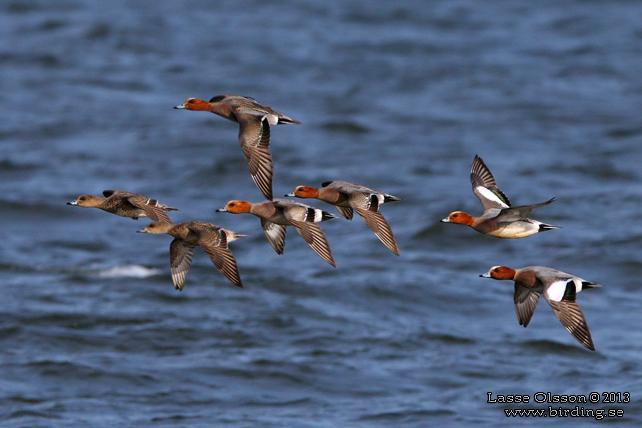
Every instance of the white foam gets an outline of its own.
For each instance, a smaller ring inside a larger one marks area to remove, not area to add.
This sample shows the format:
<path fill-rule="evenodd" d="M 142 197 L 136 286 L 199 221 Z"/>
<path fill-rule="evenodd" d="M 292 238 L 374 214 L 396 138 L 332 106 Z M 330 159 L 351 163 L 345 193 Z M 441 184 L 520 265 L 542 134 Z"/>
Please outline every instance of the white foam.
<path fill-rule="evenodd" d="M 97 273 L 99 277 L 106 278 L 124 277 L 145 278 L 155 275 L 160 271 L 157 269 L 149 268 L 139 265 L 131 264 L 133 265 L 128 265 L 116 266 L 98 271 Z"/>

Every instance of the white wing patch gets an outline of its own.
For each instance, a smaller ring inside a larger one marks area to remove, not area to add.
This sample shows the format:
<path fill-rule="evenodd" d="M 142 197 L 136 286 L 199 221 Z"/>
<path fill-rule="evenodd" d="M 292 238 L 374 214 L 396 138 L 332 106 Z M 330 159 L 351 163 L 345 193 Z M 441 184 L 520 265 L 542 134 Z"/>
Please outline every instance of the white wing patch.
<path fill-rule="evenodd" d="M 576 293 L 578 293 L 582 291 L 582 282 L 585 281 L 579 278 L 573 278 L 570 280 L 572 280 L 576 288 Z"/>
<path fill-rule="evenodd" d="M 568 279 L 566 280 L 562 280 L 553 282 L 550 286 L 547 291 L 548 296 L 550 301 L 560 302 L 562 299 L 566 290 L 567 285 L 569 281 Z"/>
<path fill-rule="evenodd" d="M 314 220 L 315 223 L 321 222 L 323 219 L 323 211 L 319 209 L 315 209 L 315 213 Z"/>
<path fill-rule="evenodd" d="M 492 192 L 486 188 L 482 186 L 478 186 L 475 190 L 482 196 L 486 199 L 493 202 L 498 204 L 504 208 L 509 208 L 509 206 L 504 202 L 496 195 Z"/>
<path fill-rule="evenodd" d="M 267 119 L 269 125 L 272 126 L 277 125 L 278 123 L 278 116 L 277 116 L 273 114 L 267 114 L 261 119 Z"/>

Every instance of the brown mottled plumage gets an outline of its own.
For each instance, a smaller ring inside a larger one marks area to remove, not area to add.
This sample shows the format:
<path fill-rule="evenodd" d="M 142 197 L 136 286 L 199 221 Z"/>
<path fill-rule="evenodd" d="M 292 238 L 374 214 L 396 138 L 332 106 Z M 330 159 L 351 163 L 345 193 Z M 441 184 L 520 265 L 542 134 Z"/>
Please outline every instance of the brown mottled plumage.
<path fill-rule="evenodd" d="M 191 221 L 173 225 L 157 222 L 149 224 L 138 232 L 156 234 L 169 234 L 175 238 L 170 245 L 170 261 L 172 276 L 175 288 L 182 290 L 191 264 L 194 248 L 198 246 L 203 248 L 219 271 L 231 282 L 236 286 L 243 287 L 235 259 L 228 247 L 228 243 L 245 236 L 209 223 Z"/>
<path fill-rule="evenodd" d="M 131 218 L 137 221 L 139 217 L 148 217 L 153 221 L 173 224 L 165 212 L 178 209 L 161 204 L 156 200 L 137 194 L 124 191 L 110 190 L 106 190 L 102 193 L 105 197 L 101 197 L 89 195 L 80 195 L 75 200 L 66 204 L 84 207 L 97 208 L 116 215 Z"/>

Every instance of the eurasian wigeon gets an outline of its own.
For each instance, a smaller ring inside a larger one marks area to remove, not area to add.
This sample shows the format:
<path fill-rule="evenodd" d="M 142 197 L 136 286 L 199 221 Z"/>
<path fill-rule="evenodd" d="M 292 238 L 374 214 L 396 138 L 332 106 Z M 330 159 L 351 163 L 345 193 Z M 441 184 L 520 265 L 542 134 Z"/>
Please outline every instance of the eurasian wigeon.
<path fill-rule="evenodd" d="M 302 198 L 315 198 L 334 205 L 341 214 L 348 220 L 352 220 L 354 211 L 356 211 L 385 246 L 399 257 L 399 251 L 394 236 L 388 223 L 379 211 L 379 206 L 384 203 L 402 200 L 401 198 L 359 185 L 343 181 L 329 181 L 322 183 L 322 188 L 316 188 L 305 186 L 297 186 L 292 193 L 284 195 L 290 197 L 294 196 Z"/>
<path fill-rule="evenodd" d="M 152 221 L 173 224 L 165 212 L 178 209 L 161 204 L 156 200 L 137 194 L 124 191 L 112 190 L 106 190 L 102 193 L 105 197 L 101 197 L 89 195 L 80 195 L 73 201 L 66 204 L 84 207 L 98 208 L 110 213 L 136 220 L 141 217 L 149 217 Z"/>
<path fill-rule="evenodd" d="M 209 102 L 195 98 L 189 98 L 182 104 L 173 108 L 178 109 L 183 109 L 205 111 L 209 111 L 239 124 L 240 128 L 238 138 L 246 159 L 252 178 L 259 189 L 268 200 L 272 200 L 273 196 L 272 188 L 273 172 L 273 164 L 269 148 L 270 142 L 270 126 L 281 124 L 300 124 L 300 122 L 275 111 L 269 106 L 262 105 L 252 98 L 238 95 L 220 95 L 212 98 Z"/>
<path fill-rule="evenodd" d="M 283 253 L 286 235 L 286 226 L 294 226 L 297 231 L 317 254 L 334 267 L 336 266 L 328 243 L 322 228 L 316 223 L 339 217 L 302 203 L 285 199 L 275 198 L 274 200 L 260 203 L 253 203 L 245 201 L 230 201 L 222 208 L 215 210 L 219 212 L 228 212 L 236 214 L 250 213 L 260 218 L 262 227 L 269 242 L 279 255 Z"/>
<path fill-rule="evenodd" d="M 440 221 L 468 225 L 480 233 L 500 238 L 523 238 L 536 233 L 559 228 L 550 224 L 546 224 L 528 217 L 534 209 L 552 203 L 556 198 L 538 204 L 515 207 L 511 207 L 510 201 L 498 187 L 493 176 L 480 157 L 476 155 L 471 168 L 470 179 L 474 193 L 482 204 L 485 213 L 480 217 L 474 217 L 464 212 L 458 211 L 453 212 L 447 217 Z"/>
<path fill-rule="evenodd" d="M 479 276 L 501 280 L 515 280 L 514 300 L 517 317 L 520 325 L 527 326 L 535 310 L 539 298 L 541 293 L 551 306 L 555 314 L 565 327 L 582 345 L 591 350 L 595 350 L 587 323 L 579 306 L 576 302 L 576 294 L 587 288 L 602 287 L 600 285 L 552 268 L 537 266 L 530 266 L 518 269 L 514 269 L 503 266 L 494 266 L 486 273 Z"/>
<path fill-rule="evenodd" d="M 163 234 L 169 234 L 175 238 L 170 245 L 170 262 L 172 277 L 175 288 L 182 291 L 192 260 L 194 248 L 198 246 L 204 249 L 218 270 L 233 284 L 239 287 L 243 287 L 235 258 L 228 247 L 228 243 L 245 236 L 209 223 L 194 221 L 190 221 L 174 225 L 158 222 L 150 223 L 138 233 Z"/>

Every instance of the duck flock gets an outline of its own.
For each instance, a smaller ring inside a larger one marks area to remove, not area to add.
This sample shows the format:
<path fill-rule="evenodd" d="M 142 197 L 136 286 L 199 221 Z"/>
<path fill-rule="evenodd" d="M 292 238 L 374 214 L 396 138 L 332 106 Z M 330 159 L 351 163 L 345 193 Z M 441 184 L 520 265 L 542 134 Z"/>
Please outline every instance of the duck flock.
<path fill-rule="evenodd" d="M 301 123 L 249 97 L 234 95 L 219 95 L 207 101 L 191 98 L 173 108 L 200 111 L 209 111 L 239 124 L 238 139 L 246 159 L 253 181 L 267 200 L 261 202 L 231 201 L 215 211 L 237 214 L 250 213 L 260 218 L 261 225 L 270 244 L 278 254 L 283 254 L 287 227 L 291 225 L 320 257 L 336 269 L 336 264 L 324 233 L 318 223 L 340 217 L 322 210 L 294 200 L 273 197 L 273 164 L 270 149 L 270 126 Z M 124 217 L 135 219 L 146 217 L 154 221 L 138 232 L 156 234 L 168 234 L 175 238 L 170 245 L 170 264 L 173 283 L 176 289 L 182 290 L 192 261 L 194 249 L 198 246 L 204 249 L 218 270 L 233 284 L 239 287 L 243 286 L 236 261 L 228 246 L 230 242 L 246 236 L 210 223 L 195 221 L 173 224 L 167 213 L 176 209 L 139 194 L 116 190 L 105 190 L 102 196 L 81 195 L 67 205 L 96 208 Z M 542 294 L 566 329 L 587 349 L 595 350 L 585 317 L 576 301 L 577 293 L 585 289 L 602 286 L 564 272 L 543 266 L 530 266 L 516 269 L 503 266 L 494 266 L 480 277 L 515 281 L 514 303 L 519 324 L 527 327 Z M 460 211 L 453 212 L 441 222 L 467 225 L 482 234 L 505 239 L 523 238 L 537 233 L 560 228 L 529 218 L 532 210 L 553 203 L 554 198 L 539 204 L 512 207 L 510 201 L 498 187 L 491 172 L 479 156 L 475 156 L 471 169 L 470 176 L 473 192 L 482 203 L 483 213 L 479 218 Z M 286 197 L 315 198 L 335 206 L 342 217 L 351 220 L 355 211 L 386 247 L 396 255 L 400 255 L 396 241 L 389 225 L 379 210 L 381 204 L 403 200 L 396 196 L 344 181 L 326 181 L 318 188 L 299 185 Z"/>

